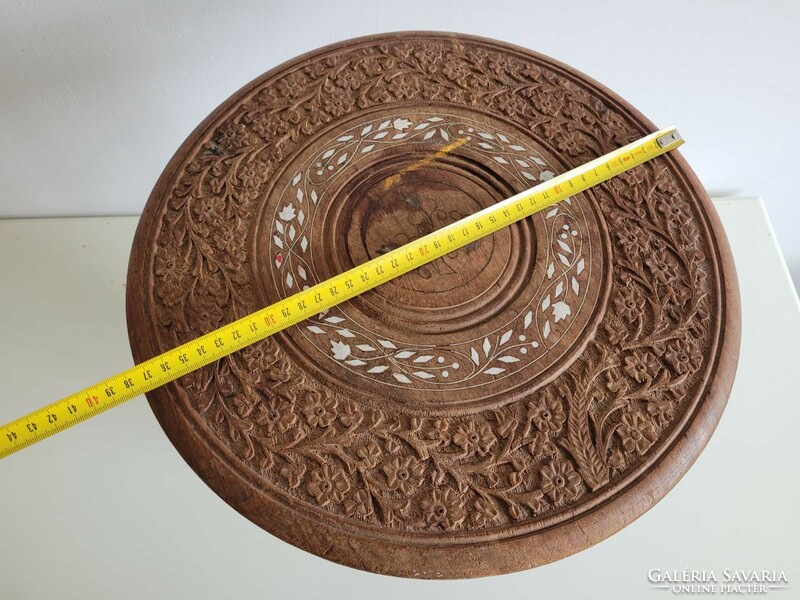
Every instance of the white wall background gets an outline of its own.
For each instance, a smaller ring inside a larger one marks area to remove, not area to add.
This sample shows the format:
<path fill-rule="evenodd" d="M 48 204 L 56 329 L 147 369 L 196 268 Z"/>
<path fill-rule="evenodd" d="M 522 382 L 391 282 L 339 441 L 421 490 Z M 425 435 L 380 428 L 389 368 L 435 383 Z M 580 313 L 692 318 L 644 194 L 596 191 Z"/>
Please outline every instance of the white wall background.
<path fill-rule="evenodd" d="M 677 123 L 687 143 L 681 150 L 712 195 L 763 195 L 796 283 L 800 283 L 800 206 L 797 190 L 800 89 L 800 1 L 680 0 L 657 2 L 606 0 L 598 2 L 469 0 L 438 2 L 432 0 L 240 1 L 186 0 L 182 1 L 2 0 L 0 7 L 0 217 L 139 214 L 162 168 L 186 136 L 211 110 L 241 86 L 278 63 L 317 47 L 357 35 L 411 29 L 449 30 L 487 36 L 529 47 L 572 65 L 615 90 L 660 126 Z"/>

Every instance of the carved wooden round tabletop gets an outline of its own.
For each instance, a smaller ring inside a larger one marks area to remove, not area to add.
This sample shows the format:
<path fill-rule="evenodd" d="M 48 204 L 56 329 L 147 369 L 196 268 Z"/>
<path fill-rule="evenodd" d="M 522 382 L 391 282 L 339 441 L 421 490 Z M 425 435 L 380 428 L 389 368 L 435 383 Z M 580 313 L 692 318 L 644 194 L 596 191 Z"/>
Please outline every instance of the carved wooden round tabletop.
<path fill-rule="evenodd" d="M 147 395 L 154 412 L 178 451 L 211 488 L 248 519 L 292 544 L 334 561 L 375 572 L 422 578 L 472 577 L 525 569 L 567 556 L 610 536 L 646 511 L 685 474 L 708 440 L 728 398 L 738 357 L 740 318 L 734 268 L 721 226 L 705 191 L 679 153 L 674 151 L 626 174 Z M 237 92 L 201 124 L 171 160 L 149 199 L 134 242 L 128 281 L 128 323 L 135 359 L 143 360 L 658 129 L 637 111 L 595 81 L 542 55 L 498 42 L 453 34 L 401 33 L 353 40 L 315 51 L 274 69 Z"/>

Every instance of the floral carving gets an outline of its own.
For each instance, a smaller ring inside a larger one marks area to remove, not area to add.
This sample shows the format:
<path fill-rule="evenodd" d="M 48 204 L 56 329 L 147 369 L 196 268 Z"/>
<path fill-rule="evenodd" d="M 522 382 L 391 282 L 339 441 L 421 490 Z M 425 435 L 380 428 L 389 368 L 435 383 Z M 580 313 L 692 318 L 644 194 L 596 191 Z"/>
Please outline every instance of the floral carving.
<path fill-rule="evenodd" d="M 344 395 L 319 383 L 297 365 L 275 340 L 267 340 L 182 378 L 179 383 L 191 407 L 257 481 L 267 481 L 285 495 L 352 520 L 405 532 L 483 530 L 537 522 L 622 484 L 630 470 L 657 455 L 660 443 L 701 393 L 719 305 L 712 248 L 696 197 L 665 160 L 658 159 L 596 189 L 594 199 L 609 233 L 611 290 L 605 313 L 582 353 L 541 389 L 521 392 L 518 399 L 467 414 L 419 414 Z M 559 151 L 567 164 L 579 164 L 639 137 L 641 126 L 587 85 L 548 64 L 476 42 L 464 45 L 430 39 L 415 43 L 392 40 L 317 57 L 254 88 L 215 123 L 177 174 L 161 209 L 152 260 L 152 312 L 159 337 L 167 346 L 188 340 L 258 308 L 251 269 L 254 258 L 248 237 L 263 194 L 285 160 L 317 135 L 354 112 L 417 99 L 477 109 L 527 133 L 529 146 L 515 151 L 516 141 L 495 130 L 475 137 L 498 165 L 505 161 L 512 176 L 533 183 L 556 174 L 529 159 L 539 142 Z M 352 330 L 334 310 L 307 324 L 309 335 L 324 337 L 324 356 L 403 387 L 457 372 L 498 376 L 522 362 L 525 354 L 577 315 L 580 295 L 589 276 L 573 238 L 566 210 L 551 214 L 554 247 L 545 294 L 528 310 L 515 315 L 514 326 L 474 343 L 460 358 L 422 348 L 402 347 L 377 335 L 369 339 Z M 395 119 L 366 120 L 351 137 L 323 149 L 308 178 L 299 173 L 273 220 L 273 245 L 268 266 L 292 292 L 312 283 L 306 232 L 329 173 L 392 137 L 446 145 L 458 131 L 440 115 L 404 112 L 398 103 Z"/>

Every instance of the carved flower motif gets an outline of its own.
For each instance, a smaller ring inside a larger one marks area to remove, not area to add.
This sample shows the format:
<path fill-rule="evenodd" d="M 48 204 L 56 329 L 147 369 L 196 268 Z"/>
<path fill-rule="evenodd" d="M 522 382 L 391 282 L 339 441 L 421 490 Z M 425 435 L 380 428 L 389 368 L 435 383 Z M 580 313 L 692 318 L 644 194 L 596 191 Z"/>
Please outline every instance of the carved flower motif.
<path fill-rule="evenodd" d="M 326 464 L 312 472 L 307 488 L 308 492 L 314 497 L 319 505 L 323 507 L 332 502 L 338 503 L 342 501 L 345 493 L 350 489 L 350 485 L 343 472 Z"/>
<path fill-rule="evenodd" d="M 672 402 L 666 399 L 656 399 L 648 402 L 647 409 L 648 414 L 655 418 L 662 427 L 666 426 L 670 421 L 674 413 L 674 406 Z"/>
<path fill-rule="evenodd" d="M 442 419 L 437 419 L 424 425 L 423 426 L 422 438 L 423 437 L 428 440 L 444 442 L 448 440 L 448 431 L 449 425 L 447 421 Z"/>
<path fill-rule="evenodd" d="M 628 254 L 634 257 L 639 256 L 646 248 L 647 238 L 641 228 L 632 222 L 626 220 L 619 223 L 616 235 L 620 243 Z"/>
<path fill-rule="evenodd" d="M 439 61 L 441 57 L 441 53 L 431 48 L 421 48 L 417 47 L 414 51 L 414 55 L 422 66 L 425 67 L 428 72 L 433 73 L 437 70 L 436 65 Z"/>
<path fill-rule="evenodd" d="M 245 349 L 242 354 L 246 364 L 251 371 L 259 371 L 268 370 L 277 359 L 277 353 L 273 344 L 263 342 L 257 343 Z"/>
<path fill-rule="evenodd" d="M 470 514 L 470 520 L 475 526 L 482 527 L 495 523 L 499 516 L 499 512 L 495 504 L 491 501 L 482 497 L 476 500 L 473 507 L 473 511 Z"/>
<path fill-rule="evenodd" d="M 176 250 L 169 248 L 164 249 L 159 248 L 155 263 L 154 272 L 161 280 L 160 284 L 157 288 L 157 294 L 166 307 L 172 307 L 184 297 L 186 285 L 190 272 L 189 266 Z"/>
<path fill-rule="evenodd" d="M 641 310 L 644 305 L 644 299 L 637 298 L 637 295 L 632 287 L 623 287 L 615 298 L 614 303 L 621 318 L 625 319 L 628 323 L 634 323 L 640 315 Z"/>
<path fill-rule="evenodd" d="M 408 495 L 412 493 L 421 483 L 424 472 L 424 465 L 419 462 L 412 456 L 404 457 L 396 457 L 384 465 L 382 469 L 386 475 L 388 487 L 392 490 L 400 490 L 403 494 Z"/>
<path fill-rule="evenodd" d="M 232 226 L 222 226 L 215 230 L 213 238 L 216 246 L 221 250 L 237 261 L 242 262 L 246 259 L 246 255 L 242 248 L 242 244 L 243 236 L 241 231 Z"/>
<path fill-rule="evenodd" d="M 656 185 L 656 189 L 660 192 L 670 195 L 677 194 L 679 190 L 674 180 L 668 176 L 664 175 L 659 177 Z"/>
<path fill-rule="evenodd" d="M 263 138 L 270 139 L 276 136 L 281 135 L 287 130 L 288 126 L 285 120 L 277 118 L 272 118 L 262 111 L 258 111 L 247 114 L 244 118 L 254 132 Z"/>
<path fill-rule="evenodd" d="M 573 131 L 569 131 L 559 138 L 556 144 L 561 151 L 565 152 L 571 156 L 576 156 L 581 153 L 581 140 L 579 135 Z"/>
<path fill-rule="evenodd" d="M 290 462 L 281 468 L 280 473 L 287 481 L 289 487 L 293 489 L 297 488 L 301 485 L 306 469 L 305 464 Z"/>
<path fill-rule="evenodd" d="M 363 420 L 363 415 L 360 409 L 354 403 L 346 403 L 339 414 L 339 421 L 346 427 L 355 426 Z"/>
<path fill-rule="evenodd" d="M 611 454 L 609 458 L 609 464 L 613 469 L 620 470 L 624 468 L 625 459 L 623 454 L 620 450 L 616 449 Z"/>
<path fill-rule="evenodd" d="M 291 378 L 291 373 L 287 361 L 279 360 L 270 366 L 268 374 L 270 381 L 277 383 L 287 383 Z"/>
<path fill-rule="evenodd" d="M 697 245 L 699 238 L 699 232 L 697 227 L 693 221 L 689 220 L 682 225 L 681 227 L 677 229 L 677 233 L 679 240 L 684 247 L 691 248 L 695 247 Z"/>
<path fill-rule="evenodd" d="M 535 108 L 544 115 L 553 116 L 557 115 L 561 110 L 563 106 L 563 99 L 559 97 L 551 91 L 542 91 L 538 90 L 532 94 L 531 99 Z"/>
<path fill-rule="evenodd" d="M 692 344 L 686 340 L 679 339 L 670 344 L 666 353 L 665 358 L 676 374 L 683 374 L 697 368 L 702 362 L 703 357 L 694 344 Z"/>
<path fill-rule="evenodd" d="M 635 451 L 640 455 L 644 454 L 654 442 L 656 439 L 656 433 L 652 423 L 648 420 L 639 412 L 623 413 L 617 432 L 627 453 Z"/>
<path fill-rule="evenodd" d="M 534 490 L 533 492 L 529 493 L 525 501 L 529 508 L 536 514 L 542 513 L 547 507 L 547 506 L 543 491 L 539 490 Z"/>
<path fill-rule="evenodd" d="M 658 204 L 658 209 L 665 217 L 668 223 L 677 226 L 681 226 L 690 221 L 690 218 L 684 210 L 679 194 L 661 200 Z"/>
<path fill-rule="evenodd" d="M 262 163 L 248 163 L 239 170 L 238 174 L 240 182 L 246 187 L 254 187 L 258 185 L 263 181 L 265 168 L 267 166 Z"/>
<path fill-rule="evenodd" d="M 335 78 L 336 84 L 345 89 L 356 90 L 365 82 L 365 76 L 363 72 L 351 69 L 343 69 Z"/>
<path fill-rule="evenodd" d="M 673 265 L 663 256 L 655 255 L 645 260 L 645 263 L 656 278 L 664 284 L 666 285 L 671 283 L 676 279 L 677 274 Z"/>
<path fill-rule="evenodd" d="M 509 68 L 509 64 L 508 60 L 504 55 L 492 53 L 488 61 L 488 69 L 493 75 L 500 76 L 505 75 Z"/>
<path fill-rule="evenodd" d="M 276 429 L 283 434 L 290 429 L 297 421 L 297 417 L 293 410 L 291 403 L 279 397 L 274 397 L 259 406 L 259 413 L 255 420 L 264 427 L 269 433 Z"/>
<path fill-rule="evenodd" d="M 338 118 L 347 113 L 351 105 L 349 96 L 347 92 L 339 87 L 327 86 L 323 98 L 323 109 L 334 118 Z"/>
<path fill-rule="evenodd" d="M 234 397 L 233 402 L 240 417 L 244 418 L 250 415 L 257 401 L 257 399 L 244 394 L 239 394 Z"/>
<path fill-rule="evenodd" d="M 548 435 L 542 432 L 537 432 L 534 436 L 532 442 L 528 444 L 528 449 L 533 457 L 538 458 L 545 456 L 554 456 L 557 450 L 555 445 Z"/>
<path fill-rule="evenodd" d="M 197 301 L 193 311 L 190 314 L 190 324 L 193 330 L 199 333 L 204 334 L 216 329 L 221 322 L 224 316 L 222 309 L 216 304 L 212 298 L 206 296 Z"/>
<path fill-rule="evenodd" d="M 622 344 L 627 337 L 627 333 L 624 327 L 620 327 L 607 321 L 604 325 L 604 329 L 608 335 L 609 341 L 611 344 L 617 346 Z"/>
<path fill-rule="evenodd" d="M 514 430 L 518 424 L 518 422 L 511 412 L 503 411 L 495 411 L 494 416 L 495 421 L 497 424 L 495 430 L 498 435 L 503 438 L 507 438 Z"/>
<path fill-rule="evenodd" d="M 622 395 L 627 391 L 628 387 L 627 380 L 621 376 L 616 368 L 612 368 L 606 372 L 606 386 L 608 390 L 615 394 Z"/>
<path fill-rule="evenodd" d="M 371 494 L 365 488 L 360 488 L 352 495 L 345 498 L 343 502 L 345 513 L 348 517 L 366 519 L 374 513 Z"/>
<path fill-rule="evenodd" d="M 645 182 L 645 171 L 641 165 L 624 172 L 619 175 L 620 179 L 626 183 L 630 188 L 636 188 Z"/>
<path fill-rule="evenodd" d="M 356 453 L 366 468 L 374 468 L 377 464 L 382 452 L 379 446 L 376 442 L 372 441 L 368 443 L 368 444 L 357 449 Z"/>
<path fill-rule="evenodd" d="M 404 74 L 400 74 L 392 79 L 391 83 L 388 89 L 389 93 L 398 101 L 409 100 L 419 97 L 420 93 L 419 79 Z"/>
<path fill-rule="evenodd" d="M 495 441 L 495 438 L 490 426 L 485 423 L 477 423 L 471 420 L 460 424 L 453 436 L 454 443 L 462 447 L 465 452 L 470 453 L 478 452 L 485 455 Z"/>
<path fill-rule="evenodd" d="M 297 72 L 292 72 L 278 80 L 276 84 L 277 90 L 284 96 L 292 98 L 297 96 L 304 91 L 308 79 L 303 75 Z"/>
<path fill-rule="evenodd" d="M 554 398 L 548 394 L 543 394 L 538 399 L 534 400 L 528 404 L 528 419 L 533 421 L 538 430 L 544 433 L 560 431 L 566 418 L 562 403 L 559 398 Z"/>
<path fill-rule="evenodd" d="M 578 497 L 581 487 L 581 477 L 574 469 L 569 461 L 561 459 L 552 461 L 543 467 L 540 471 L 542 491 L 550 497 L 554 504 L 559 504 L 565 499 L 572 501 Z"/>
<path fill-rule="evenodd" d="M 393 438 L 388 438 L 385 443 L 385 448 L 387 452 L 392 455 L 399 454 L 402 450 L 402 446 L 397 440 Z"/>
<path fill-rule="evenodd" d="M 466 79 L 470 74 L 469 68 L 461 61 L 457 59 L 451 59 L 446 61 L 442 68 L 442 72 L 448 79 L 457 83 L 460 85 L 464 86 Z"/>
<path fill-rule="evenodd" d="M 306 406 L 303 410 L 309 424 L 313 427 L 327 427 L 332 423 L 336 416 L 337 401 L 334 397 L 323 398 L 319 392 L 315 391 L 309 391 L 305 393 Z"/>
<path fill-rule="evenodd" d="M 194 212 L 198 222 L 208 225 L 214 224 L 223 219 L 225 208 L 225 204 L 223 200 L 215 196 L 205 197 L 196 200 L 193 204 Z"/>
<path fill-rule="evenodd" d="M 498 108 L 504 113 L 510 117 L 523 114 L 528 106 L 525 100 L 520 96 L 513 94 L 504 94 L 499 96 L 496 100 Z"/>
<path fill-rule="evenodd" d="M 242 123 L 232 122 L 224 125 L 213 134 L 212 143 L 217 147 L 217 151 L 221 150 L 232 153 L 237 151 L 248 145 L 249 141 L 249 134 L 245 126 Z"/>
<path fill-rule="evenodd" d="M 634 350 L 632 354 L 624 358 L 625 365 L 624 370 L 639 383 L 643 383 L 652 379 L 656 374 L 660 366 L 659 362 L 651 352 L 644 350 Z"/>
<path fill-rule="evenodd" d="M 459 525 L 463 521 L 465 517 L 462 499 L 456 490 L 448 486 L 432 489 L 430 495 L 421 501 L 420 505 L 422 509 L 426 523 L 432 527 L 438 526 L 446 530 L 452 529 Z"/>
<path fill-rule="evenodd" d="M 379 58 L 375 56 L 367 56 L 358 65 L 365 73 L 368 77 L 374 77 L 381 74 L 384 70 L 384 66 Z"/>
<path fill-rule="evenodd" d="M 187 264 L 174 249 L 170 248 L 159 249 L 155 262 L 154 271 L 157 277 L 162 278 L 165 283 L 181 282 L 189 270 Z"/>

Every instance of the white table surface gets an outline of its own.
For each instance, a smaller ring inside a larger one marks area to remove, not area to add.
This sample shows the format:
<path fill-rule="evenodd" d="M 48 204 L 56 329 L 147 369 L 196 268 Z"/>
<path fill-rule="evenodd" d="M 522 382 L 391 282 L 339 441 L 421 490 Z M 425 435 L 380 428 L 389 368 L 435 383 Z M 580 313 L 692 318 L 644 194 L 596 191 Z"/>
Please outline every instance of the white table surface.
<path fill-rule="evenodd" d="M 652 589 L 646 575 L 650 569 L 674 570 L 785 569 L 790 589 L 774 592 L 784 598 L 800 596 L 800 456 L 798 441 L 800 433 L 800 309 L 760 199 L 749 198 L 715 201 L 731 243 L 740 281 L 743 318 L 741 358 L 733 392 L 719 428 L 694 466 L 669 495 L 633 524 L 595 547 L 546 567 L 512 575 L 464 581 L 413 581 L 364 573 L 323 560 L 272 537 L 228 507 L 186 465 L 163 434 L 143 397 L 139 398 L 10 457 L 0 462 L 0 599 L 33 598 L 341 598 L 356 599 L 429 598 L 623 598 L 670 597 L 672 592 Z M 124 313 L 126 267 L 137 217 L 0 221 L 0 362 L 4 389 L 0 401 L 0 422 L 9 421 L 131 364 Z"/>

